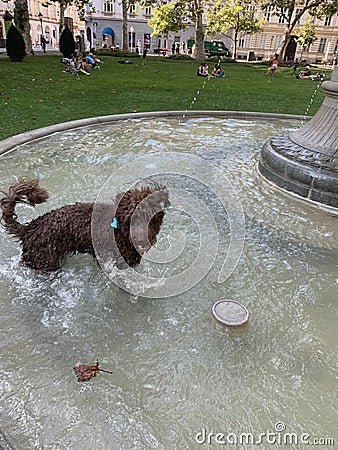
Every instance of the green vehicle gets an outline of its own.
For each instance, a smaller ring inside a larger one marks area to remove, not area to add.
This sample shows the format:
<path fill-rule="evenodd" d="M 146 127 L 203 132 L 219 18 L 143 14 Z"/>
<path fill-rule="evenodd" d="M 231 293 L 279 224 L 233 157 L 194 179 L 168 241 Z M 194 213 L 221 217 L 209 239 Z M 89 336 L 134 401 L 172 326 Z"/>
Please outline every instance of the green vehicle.
<path fill-rule="evenodd" d="M 214 41 L 204 41 L 204 47 L 206 55 L 210 57 L 215 56 L 221 56 L 228 57 L 232 56 L 230 51 L 225 45 L 222 41 L 216 40 L 212 40 Z M 190 51 L 195 43 L 195 42 L 192 38 L 187 41 L 187 47 Z"/>

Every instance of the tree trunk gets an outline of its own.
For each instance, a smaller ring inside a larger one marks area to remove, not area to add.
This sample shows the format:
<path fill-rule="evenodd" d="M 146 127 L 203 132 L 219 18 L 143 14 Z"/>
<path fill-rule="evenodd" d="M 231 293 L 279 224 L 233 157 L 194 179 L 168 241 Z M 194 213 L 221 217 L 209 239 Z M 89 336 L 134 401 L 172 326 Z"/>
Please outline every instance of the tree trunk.
<path fill-rule="evenodd" d="M 203 20 L 202 22 L 203 16 L 203 11 L 199 9 L 196 11 L 195 18 L 195 41 L 194 52 L 192 56 L 196 59 L 201 60 L 205 59 L 204 39 Z"/>
<path fill-rule="evenodd" d="M 123 18 L 122 27 L 122 49 L 126 51 L 130 50 L 129 49 L 128 22 L 128 1 L 126 0 L 122 0 L 122 14 Z"/>
<path fill-rule="evenodd" d="M 238 36 L 238 32 L 236 28 L 234 31 L 234 40 L 233 38 L 234 46 L 234 51 L 232 57 L 235 61 L 237 57 L 237 50 Z"/>
<path fill-rule="evenodd" d="M 60 37 L 64 28 L 64 19 L 65 9 L 66 9 L 64 5 L 60 3 L 60 11 L 59 28 L 59 35 Z"/>
<path fill-rule="evenodd" d="M 284 38 L 280 46 L 277 51 L 278 56 L 279 54 L 279 59 L 283 61 L 285 60 L 285 52 L 290 41 L 291 37 L 291 35 L 289 27 L 287 29 L 286 27 L 284 34 Z"/>
<path fill-rule="evenodd" d="M 16 26 L 20 31 L 23 37 L 25 43 L 26 53 L 29 55 L 34 55 L 34 51 L 32 45 L 30 34 L 30 28 L 28 8 L 27 0 L 15 0 L 14 13 L 14 21 Z"/>

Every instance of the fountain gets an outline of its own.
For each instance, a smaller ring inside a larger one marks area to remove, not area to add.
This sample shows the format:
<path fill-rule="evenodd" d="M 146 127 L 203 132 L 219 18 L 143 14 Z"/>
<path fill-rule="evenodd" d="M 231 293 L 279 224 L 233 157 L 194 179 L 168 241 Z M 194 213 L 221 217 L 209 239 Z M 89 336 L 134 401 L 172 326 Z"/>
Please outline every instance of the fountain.
<path fill-rule="evenodd" d="M 336 432 L 336 413 L 333 392 L 336 387 L 337 253 L 336 216 L 333 211 L 316 208 L 280 192 L 257 176 L 256 168 L 262 145 L 274 135 L 296 133 L 300 118 L 247 114 L 192 112 L 170 113 L 97 118 L 32 132 L 3 143 L 0 170 L 1 189 L 5 189 L 19 177 L 36 178 L 51 193 L 48 202 L 34 209 L 23 206 L 18 209 L 20 221 L 28 221 L 48 210 L 72 202 L 111 198 L 133 181 L 147 183 L 150 179 L 168 186 L 172 204 L 167 212 L 158 243 L 142 262 L 138 272 L 150 281 L 143 284 L 133 277 L 116 284 L 117 272 L 105 273 L 89 255 L 76 255 L 65 262 L 61 271 L 47 275 L 33 272 L 19 264 L 21 249 L 0 229 L 2 256 L 0 263 L 1 371 L 1 417 L 0 447 L 16 449 L 79 449 L 84 446 L 95 449 L 188 449 L 220 441 L 241 446 L 266 447 L 264 434 L 269 437 L 269 448 L 282 448 L 292 432 L 293 445 L 301 446 L 319 439 L 328 449 Z M 225 298 L 245 306 L 250 313 L 250 322 L 244 327 L 215 326 L 210 310 L 223 315 L 216 303 Z M 92 365 L 96 363 L 114 373 L 108 376 L 99 375 L 87 383 L 78 383 L 73 368 L 79 363 Z M 198 279 L 187 287 L 189 267 Z M 180 283 L 165 284 L 182 273 Z M 219 274 L 225 260 L 227 273 Z"/>
<path fill-rule="evenodd" d="M 263 148 L 259 165 L 259 171 L 267 179 L 276 185 L 311 201 L 331 206 L 338 208 L 338 66 L 335 66 L 331 80 L 323 82 L 322 87 L 327 95 L 321 107 L 315 115 L 304 127 L 286 134 L 274 136 Z"/>

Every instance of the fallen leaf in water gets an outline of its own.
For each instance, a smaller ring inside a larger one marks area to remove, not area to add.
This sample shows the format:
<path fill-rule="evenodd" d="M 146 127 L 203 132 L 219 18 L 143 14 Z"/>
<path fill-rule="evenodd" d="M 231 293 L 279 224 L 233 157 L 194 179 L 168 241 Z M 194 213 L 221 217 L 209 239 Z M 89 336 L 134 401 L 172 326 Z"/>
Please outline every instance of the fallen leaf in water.
<path fill-rule="evenodd" d="M 97 360 L 96 365 L 90 365 L 78 364 L 74 366 L 74 370 L 78 380 L 78 382 L 85 382 L 89 381 L 96 376 L 99 371 L 112 374 L 113 372 L 105 370 L 99 368 L 99 363 Z"/>
<path fill-rule="evenodd" d="M 96 375 L 99 371 L 99 363 L 97 362 L 95 366 L 80 364 L 74 366 L 74 370 L 79 382 L 84 382 L 89 381 L 96 376 Z"/>

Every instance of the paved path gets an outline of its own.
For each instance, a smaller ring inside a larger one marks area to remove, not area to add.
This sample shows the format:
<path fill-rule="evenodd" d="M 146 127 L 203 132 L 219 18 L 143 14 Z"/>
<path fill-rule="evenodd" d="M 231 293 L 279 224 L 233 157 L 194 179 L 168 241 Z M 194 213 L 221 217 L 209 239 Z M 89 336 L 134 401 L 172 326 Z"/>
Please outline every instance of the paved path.
<path fill-rule="evenodd" d="M 51 55 L 61 55 L 61 52 L 58 50 L 60 49 L 47 49 L 45 54 L 41 49 L 33 49 L 36 56 Z M 7 57 L 7 55 L 6 48 L 0 48 L 0 57 Z"/>

